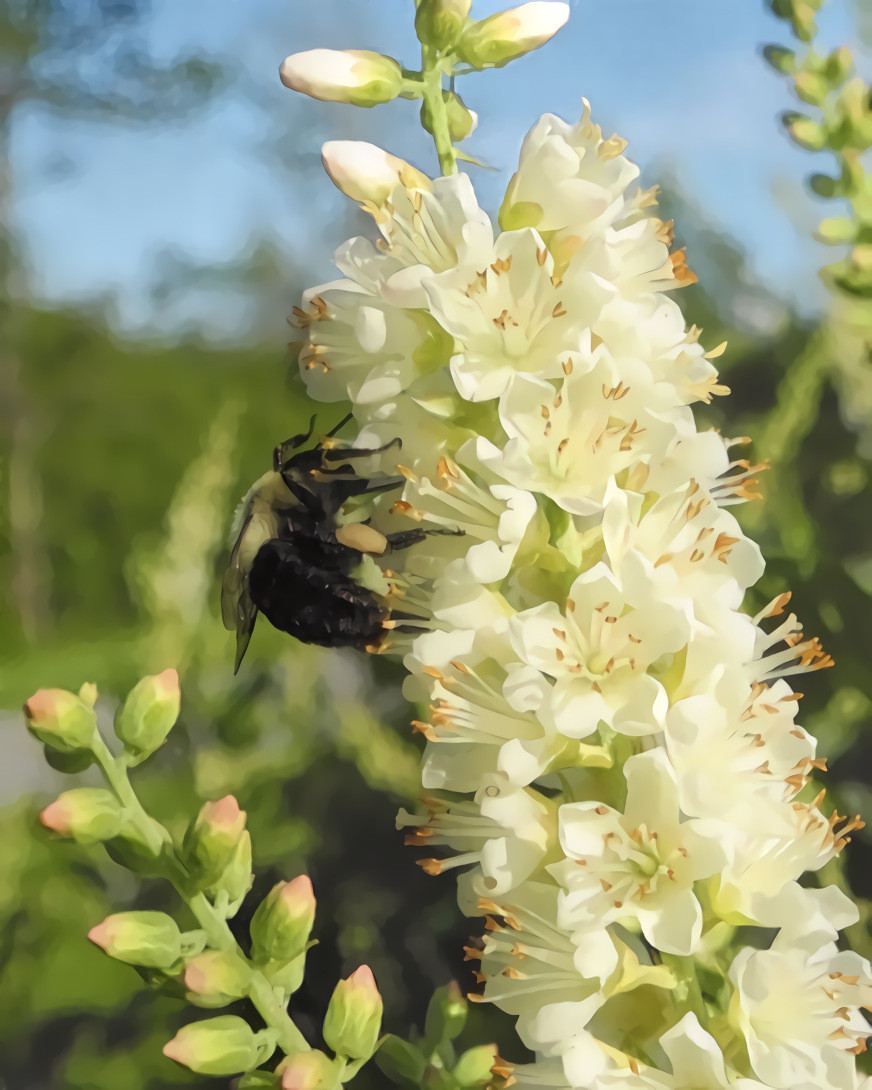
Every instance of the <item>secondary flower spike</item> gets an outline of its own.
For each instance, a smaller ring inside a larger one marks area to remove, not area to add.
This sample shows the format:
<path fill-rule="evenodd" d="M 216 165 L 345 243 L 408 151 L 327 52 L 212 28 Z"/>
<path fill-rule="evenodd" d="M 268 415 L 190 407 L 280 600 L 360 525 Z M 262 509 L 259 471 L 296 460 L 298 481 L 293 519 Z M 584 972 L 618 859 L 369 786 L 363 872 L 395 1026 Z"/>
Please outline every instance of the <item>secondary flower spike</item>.
<path fill-rule="evenodd" d="M 825 769 L 814 740 L 799 724 L 794 678 L 832 665 L 817 639 L 805 636 L 784 592 L 753 617 L 741 611 L 742 598 L 763 574 L 763 558 L 727 508 L 756 496 L 760 470 L 741 448 L 749 441 L 698 428 L 692 407 L 727 393 L 714 363 L 724 349 L 687 324 L 673 293 L 696 279 L 656 207 L 656 190 L 641 189 L 623 139 L 603 134 L 586 105 L 576 125 L 546 114 L 529 133 L 502 205 L 496 237 L 465 174 L 423 180 L 369 145 L 329 144 L 324 158 L 333 179 L 373 216 L 380 240 L 351 239 L 336 252 L 341 278 L 309 290 L 293 315 L 302 332 L 301 370 L 313 399 L 352 403 L 358 448 L 403 442 L 380 455 L 379 469 L 405 478 L 404 491 L 377 498 L 372 523 L 383 535 L 413 528 L 455 530 L 375 561 L 382 593 L 402 619 L 373 650 L 404 656 L 407 696 L 421 707 L 412 727 L 425 738 L 422 805 L 398 818 L 428 875 L 457 874 L 461 909 L 485 920 L 485 934 L 466 947 L 485 1000 L 510 1013 L 535 1060 L 520 1066 L 498 1057 L 492 1072 L 513 1085 L 568 1090 L 768 1090 L 858 1090 L 855 1056 L 864 1048 L 872 974 L 864 958 L 837 950 L 839 931 L 857 919 L 857 910 L 840 890 L 807 881 L 843 848 L 860 822 L 835 815 L 812 780 Z M 564 6 L 532 3 L 466 28 L 461 39 L 507 20 Z"/>

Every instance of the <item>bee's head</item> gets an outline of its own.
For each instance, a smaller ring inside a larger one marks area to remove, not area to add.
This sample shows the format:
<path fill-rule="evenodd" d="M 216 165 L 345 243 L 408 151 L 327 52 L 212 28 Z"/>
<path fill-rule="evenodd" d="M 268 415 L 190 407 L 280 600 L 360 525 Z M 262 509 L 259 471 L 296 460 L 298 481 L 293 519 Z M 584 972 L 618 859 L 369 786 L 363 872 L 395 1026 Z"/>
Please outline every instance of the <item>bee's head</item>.
<path fill-rule="evenodd" d="M 310 420 L 308 430 L 292 437 L 275 448 L 273 454 L 273 467 L 275 472 L 280 472 L 288 460 L 286 456 L 289 451 L 296 450 L 308 442 L 313 435 L 316 415 L 313 415 Z M 327 434 L 326 439 L 330 439 L 352 418 L 352 414 L 348 414 Z M 321 449 L 320 442 L 317 449 Z"/>
<path fill-rule="evenodd" d="M 280 472 L 285 459 L 285 453 L 290 450 L 295 450 L 302 446 L 310 440 L 313 433 L 316 419 L 316 414 L 312 415 L 307 432 L 295 435 L 274 449 L 273 456 L 273 468 L 275 472 Z"/>

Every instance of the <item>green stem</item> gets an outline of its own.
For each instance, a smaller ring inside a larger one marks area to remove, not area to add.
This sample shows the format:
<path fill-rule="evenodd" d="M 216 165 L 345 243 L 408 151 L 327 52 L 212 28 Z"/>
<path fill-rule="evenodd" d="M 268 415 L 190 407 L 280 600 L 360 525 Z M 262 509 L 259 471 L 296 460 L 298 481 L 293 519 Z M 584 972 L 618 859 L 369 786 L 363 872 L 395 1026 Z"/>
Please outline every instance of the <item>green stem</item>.
<path fill-rule="evenodd" d="M 683 985 L 685 990 L 685 1000 L 688 1010 L 696 1014 L 701 1026 L 705 1028 L 708 1022 L 708 1015 L 698 979 L 695 960 L 690 957 L 661 953 L 661 963 L 673 973 L 679 985 Z"/>
<path fill-rule="evenodd" d="M 127 817 L 156 855 L 164 853 L 168 864 L 166 876 L 190 910 L 213 948 L 235 955 L 244 963 L 250 972 L 249 998 L 265 1023 L 275 1034 L 278 1045 L 286 1055 L 309 1051 L 310 1047 L 288 1013 L 280 995 L 256 965 L 242 953 L 223 915 L 202 892 L 192 893 L 187 879 L 187 871 L 176 850 L 168 830 L 148 814 L 134 791 L 124 764 L 112 754 L 102 737 L 97 737 L 92 748 L 97 762 L 110 786 L 127 812 Z"/>
<path fill-rule="evenodd" d="M 447 176 L 458 173 L 455 150 L 450 135 L 447 106 L 443 97 L 442 79 L 444 71 L 443 61 L 436 50 L 429 47 L 422 46 L 422 97 L 432 124 L 432 133 L 442 173 Z"/>

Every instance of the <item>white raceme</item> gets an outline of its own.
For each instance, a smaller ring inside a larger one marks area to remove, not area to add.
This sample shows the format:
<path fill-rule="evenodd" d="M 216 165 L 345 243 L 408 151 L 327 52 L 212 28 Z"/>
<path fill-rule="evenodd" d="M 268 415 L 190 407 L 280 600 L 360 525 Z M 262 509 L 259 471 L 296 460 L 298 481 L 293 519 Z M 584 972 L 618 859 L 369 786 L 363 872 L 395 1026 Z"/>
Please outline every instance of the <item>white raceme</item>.
<path fill-rule="evenodd" d="M 425 740 L 422 808 L 399 815 L 429 874 L 457 869 L 461 908 L 486 918 L 485 936 L 467 948 L 487 1000 L 513 1015 L 534 1063 L 498 1062 L 493 1073 L 518 1086 L 565 1090 L 850 1090 L 861 1085 L 853 1057 L 864 1047 L 872 980 L 868 963 L 834 944 L 857 912 L 838 889 L 800 884 L 841 850 L 856 824 L 832 814 L 809 780 L 824 768 L 813 739 L 795 722 L 800 696 L 786 679 L 831 665 L 817 640 L 805 637 L 783 594 L 753 618 L 741 611 L 742 598 L 763 572 L 763 560 L 727 507 L 755 497 L 758 470 L 740 451 L 747 441 L 697 429 L 692 406 L 726 393 L 713 363 L 725 346 L 706 347 L 669 292 L 695 280 L 656 209 L 655 193 L 634 188 L 638 173 L 619 137 L 604 138 L 586 106 L 578 125 L 544 116 L 527 137 L 494 234 L 465 174 L 432 180 L 374 146 L 345 141 L 325 145 L 324 162 L 335 183 L 374 217 L 380 238 L 349 240 L 336 255 L 344 279 L 310 290 L 294 315 L 302 331 L 301 368 L 311 396 L 323 402 L 351 401 L 360 445 L 403 441 L 373 466 L 405 477 L 405 488 L 374 501 L 373 524 L 385 533 L 417 527 L 434 532 L 425 542 L 377 560 L 392 619 L 379 651 L 404 655 L 408 697 L 425 709 L 412 726 Z"/>

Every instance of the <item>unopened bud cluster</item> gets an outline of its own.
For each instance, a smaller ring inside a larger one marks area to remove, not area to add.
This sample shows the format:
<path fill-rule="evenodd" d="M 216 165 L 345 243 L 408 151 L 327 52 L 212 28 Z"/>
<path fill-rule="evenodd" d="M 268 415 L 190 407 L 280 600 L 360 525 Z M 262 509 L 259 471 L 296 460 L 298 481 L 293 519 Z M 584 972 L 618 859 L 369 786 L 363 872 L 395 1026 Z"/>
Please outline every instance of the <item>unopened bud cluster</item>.
<path fill-rule="evenodd" d="M 184 995 L 192 1005 L 212 1010 L 248 998 L 267 1026 L 256 1032 L 238 1015 L 219 1015 L 184 1026 L 164 1048 L 164 1055 L 194 1072 L 211 1076 L 243 1075 L 239 1089 L 336 1090 L 354 1075 L 377 1049 L 383 1005 L 370 968 L 362 966 L 337 985 L 326 1014 L 322 1035 L 333 1056 L 311 1049 L 285 1010 L 290 997 L 302 984 L 317 902 L 306 874 L 276 885 L 256 908 L 250 924 L 251 950 L 243 954 L 227 925 L 252 885 L 252 847 L 245 814 L 232 794 L 202 805 L 177 850 L 168 831 L 143 810 L 127 773 L 162 746 L 180 713 L 180 689 L 175 669 L 142 679 L 118 708 L 113 723 L 123 751 L 115 757 L 97 728 L 95 685 L 84 685 L 78 694 L 54 689 L 39 690 L 25 704 L 26 726 L 53 757 L 75 758 L 75 769 L 96 762 L 105 776 L 106 787 L 67 790 L 41 812 L 40 820 L 48 830 L 86 845 L 112 841 L 114 854 L 133 870 L 161 871 L 172 882 L 200 926 L 186 932 L 165 912 L 136 910 L 114 913 L 90 929 L 87 937 L 110 957 L 138 968 L 146 978 Z M 277 1065 L 273 1055 L 277 1049 L 285 1055 Z"/>
<path fill-rule="evenodd" d="M 563 26 L 569 15 L 568 4 L 560 2 L 529 2 L 478 21 L 470 17 L 471 0 L 420 0 L 416 10 L 415 29 L 424 51 L 437 58 L 443 72 L 450 76 L 458 65 L 477 70 L 502 66 L 542 46 Z M 285 86 L 320 100 L 370 107 L 388 102 L 398 97 L 425 97 L 419 73 L 404 72 L 399 63 L 391 57 L 367 50 L 314 49 L 288 56 L 280 67 L 280 78 Z M 454 142 L 462 139 L 474 128 L 475 118 L 454 92 L 444 92 Z M 434 132 L 430 105 L 425 101 L 422 120 L 427 131 Z"/>
<path fill-rule="evenodd" d="M 604 136 L 586 106 L 577 125 L 546 114 L 529 134 L 502 206 L 496 236 L 465 174 L 429 180 L 374 147 L 345 141 L 325 145 L 324 161 L 332 180 L 374 216 L 380 240 L 351 239 L 335 255 L 342 279 L 310 289 L 294 313 L 303 337 L 299 363 L 311 397 L 322 402 L 352 402 L 358 448 L 402 442 L 402 465 L 385 453 L 380 469 L 405 476 L 405 489 L 374 501 L 372 523 L 384 534 L 413 527 L 452 531 L 380 560 L 391 621 L 377 650 L 403 655 L 410 674 L 407 693 L 428 709 L 413 725 L 425 740 L 422 808 L 398 819 L 430 875 L 458 869 L 461 907 L 486 919 L 486 934 L 467 949 L 486 1000 L 513 1015 L 533 1064 L 495 1063 L 494 1074 L 509 1084 L 563 1090 L 724 1088 L 850 1090 L 859 1085 L 855 1062 L 869 1030 L 861 1010 L 872 1002 L 872 970 L 864 959 L 837 946 L 840 931 L 858 917 L 846 895 L 803 878 L 835 858 L 859 823 L 829 812 L 811 780 L 825 767 L 811 738 L 796 721 L 799 698 L 787 679 L 832 665 L 817 639 L 805 637 L 784 593 L 753 617 L 741 611 L 743 596 L 764 571 L 761 556 L 728 509 L 755 496 L 759 470 L 737 449 L 749 441 L 697 429 L 692 406 L 727 393 L 713 364 L 725 345 L 705 347 L 669 293 L 696 280 L 656 208 L 656 191 L 640 189 L 622 139 Z M 408 1048 L 389 1046 L 396 1069 L 415 1070 Z"/>

